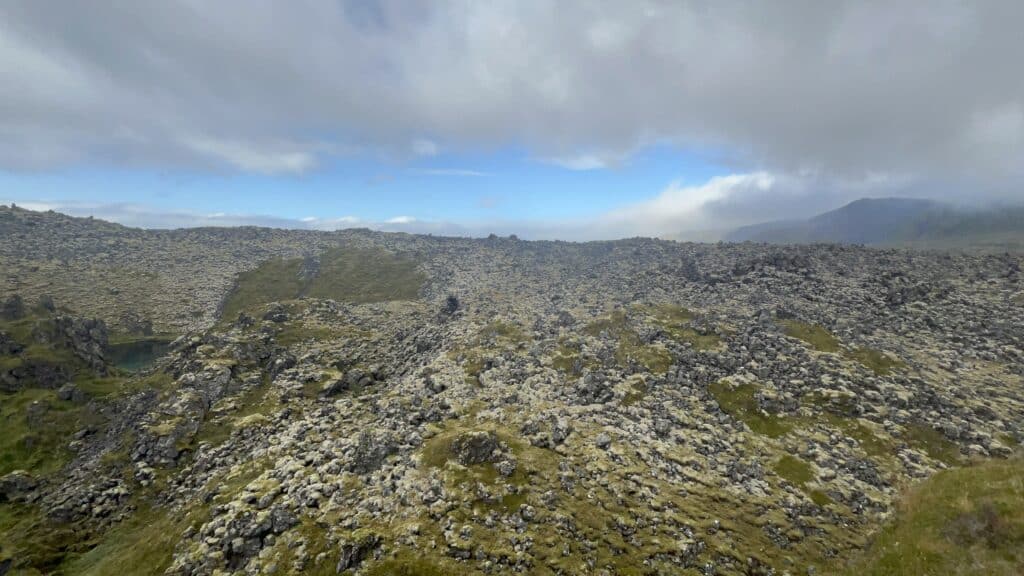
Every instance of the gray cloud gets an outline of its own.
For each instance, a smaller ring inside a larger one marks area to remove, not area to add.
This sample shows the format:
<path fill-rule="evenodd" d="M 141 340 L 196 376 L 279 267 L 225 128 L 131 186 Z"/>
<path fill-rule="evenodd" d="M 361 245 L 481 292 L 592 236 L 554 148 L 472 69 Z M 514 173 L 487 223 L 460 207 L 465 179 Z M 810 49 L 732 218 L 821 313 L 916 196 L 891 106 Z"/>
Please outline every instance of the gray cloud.
<path fill-rule="evenodd" d="M 49 2 L 10 0 L 0 5 L 0 166 L 10 169 L 40 169 L 94 162 L 260 172 L 298 172 L 313 169 L 331 155 L 367 151 L 405 157 L 485 146 L 522 145 L 533 155 L 579 169 L 598 168 L 649 144 L 670 143 L 714 154 L 738 172 L 816 173 L 829 182 L 893 173 L 969 184 L 976 189 L 1018 194 L 1024 163 L 1024 76 L 1019 71 L 1024 3 L 1008 0 L 967 3 L 953 0 L 727 2 L 453 1 L 428 5 L 401 1 L 225 0 L 211 3 L 182 0 L 110 0 L 102 2 Z"/>

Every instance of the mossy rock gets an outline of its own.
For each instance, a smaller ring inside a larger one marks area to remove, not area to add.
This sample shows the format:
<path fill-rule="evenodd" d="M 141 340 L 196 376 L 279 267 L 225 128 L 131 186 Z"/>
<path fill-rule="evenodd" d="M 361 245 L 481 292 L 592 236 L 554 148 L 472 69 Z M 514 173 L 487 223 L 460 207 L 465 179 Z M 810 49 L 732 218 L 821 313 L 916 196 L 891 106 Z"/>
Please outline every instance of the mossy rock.
<path fill-rule="evenodd" d="M 829 331 L 822 327 L 817 325 L 805 323 L 793 320 L 782 320 L 781 323 L 787 336 L 799 339 L 807 343 L 814 349 L 820 352 L 834 353 L 840 350 L 839 342 Z"/>
<path fill-rule="evenodd" d="M 720 381 L 709 385 L 709 392 L 715 399 L 721 409 L 731 416 L 743 422 L 755 433 L 774 438 L 782 437 L 793 429 L 793 424 L 781 416 L 765 413 L 759 406 L 756 397 L 759 387 L 753 384 L 746 383 L 735 386 L 726 381 Z"/>

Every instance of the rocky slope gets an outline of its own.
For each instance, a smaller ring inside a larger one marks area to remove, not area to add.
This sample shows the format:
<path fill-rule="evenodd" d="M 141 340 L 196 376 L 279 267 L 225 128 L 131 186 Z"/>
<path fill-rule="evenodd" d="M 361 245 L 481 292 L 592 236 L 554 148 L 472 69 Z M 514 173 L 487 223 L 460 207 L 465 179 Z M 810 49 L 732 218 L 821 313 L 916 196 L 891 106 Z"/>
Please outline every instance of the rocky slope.
<path fill-rule="evenodd" d="M 47 291 L 73 299 L 56 301 L 117 328 L 126 310 L 181 333 L 168 355 L 143 374 L 123 374 L 97 354 L 76 354 L 75 370 L 46 381 L 27 374 L 0 399 L 6 421 L 19 424 L 19 438 L 48 439 L 54 450 L 10 462 L 0 483 L 0 572 L 86 574 L 841 574 L 893 515 L 902 490 L 949 468 L 996 460 L 1021 470 L 1015 452 L 1024 435 L 1024 291 L 1018 255 L 979 256 L 828 246 L 699 245 L 639 239 L 585 244 L 457 239 L 351 231 L 316 233 L 248 229 L 153 232 L 10 209 L 0 217 L 8 292 L 30 303 Z M 1020 488 L 1001 495 L 999 547 L 956 534 L 947 541 L 988 573 L 1019 573 L 1024 531 L 1007 511 L 1024 509 Z M 36 312 L 0 325 L 4 367 L 24 364 L 24 350 L 78 350 L 73 342 L 39 339 L 56 314 L 71 317 L 61 325 L 96 326 L 67 312 Z M 39 414 L 75 414 L 59 431 Z M 156 273 L 157 289 L 139 280 Z"/>
<path fill-rule="evenodd" d="M 1024 247 L 1024 208 L 1019 205 L 980 209 L 966 209 L 930 200 L 897 198 L 867 198 L 858 200 L 839 208 L 802 221 L 769 222 L 740 228 L 725 236 L 727 240 L 778 243 L 803 243 L 822 242 L 896 246 L 914 246 L 986 250 L 1005 250 L 1011 247 L 1019 251 Z"/>

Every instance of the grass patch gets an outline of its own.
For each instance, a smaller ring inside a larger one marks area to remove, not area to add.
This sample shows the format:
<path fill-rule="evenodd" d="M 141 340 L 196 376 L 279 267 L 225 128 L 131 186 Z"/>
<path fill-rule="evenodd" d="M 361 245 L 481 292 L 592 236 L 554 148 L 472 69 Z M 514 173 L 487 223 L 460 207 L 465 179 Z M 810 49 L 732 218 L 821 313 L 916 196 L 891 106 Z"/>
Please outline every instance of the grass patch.
<path fill-rule="evenodd" d="M 270 302 L 291 300 L 305 296 L 357 303 L 363 303 L 415 299 L 427 278 L 416 269 L 416 262 L 407 257 L 373 249 L 335 248 L 324 251 L 318 258 L 279 259 L 266 261 L 254 269 L 239 274 L 235 287 L 224 302 L 221 315 L 223 320 L 232 321 L 240 312 L 253 310 Z"/>
<path fill-rule="evenodd" d="M 69 562 L 61 572 L 69 576 L 104 576 L 115 574 L 138 576 L 160 576 L 170 566 L 174 549 L 180 540 L 183 532 L 190 526 L 196 526 L 206 518 L 208 511 L 202 506 L 186 511 L 174 511 L 164 508 L 142 506 L 128 518 L 109 530 L 94 548 Z"/>
<path fill-rule="evenodd" d="M 22 504 L 0 504 L 0 561 L 11 560 L 13 574 L 21 576 L 31 576 L 56 573 L 68 555 L 85 552 L 95 544 L 88 533 L 76 525 L 58 523 L 48 519 L 37 506 Z"/>
<path fill-rule="evenodd" d="M 287 347 L 306 342 L 324 342 L 342 339 L 368 339 L 372 336 L 372 332 L 351 326 L 312 326 L 301 320 L 284 323 L 276 335 L 275 340 L 279 345 Z"/>
<path fill-rule="evenodd" d="M 420 553 L 409 553 L 404 551 L 391 558 L 384 559 L 365 568 L 361 573 L 365 576 L 445 576 L 452 574 L 462 573 L 463 568 L 459 566 L 453 566 L 450 562 L 446 562 L 444 566 L 432 559 L 427 559 Z"/>
<path fill-rule="evenodd" d="M 890 374 L 895 369 L 906 367 L 905 363 L 898 359 L 894 359 L 880 351 L 868 348 L 859 348 L 851 352 L 844 354 L 849 358 L 859 362 L 870 369 L 877 375 L 882 376 Z"/>
<path fill-rule="evenodd" d="M 656 304 L 637 308 L 647 314 L 656 325 L 663 330 L 670 339 L 680 343 L 686 343 L 698 350 L 707 350 L 717 348 L 722 341 L 717 334 L 703 334 L 689 325 L 694 317 L 693 313 L 684 307 L 672 304 Z"/>
<path fill-rule="evenodd" d="M 761 410 L 756 399 L 757 386 L 753 384 L 743 384 L 734 387 L 724 380 L 709 385 L 709 391 L 724 412 L 743 422 L 755 433 L 774 438 L 779 438 L 792 430 L 793 425 L 780 416 L 768 414 Z"/>
<path fill-rule="evenodd" d="M 932 458 L 951 466 L 955 465 L 962 460 L 958 446 L 946 438 L 942 433 L 927 425 L 917 423 L 907 424 L 903 438 L 911 447 L 925 452 Z"/>
<path fill-rule="evenodd" d="M 648 392 L 648 386 L 643 380 L 635 379 L 630 384 L 629 389 L 620 402 L 621 406 L 626 407 L 631 406 L 639 402 L 645 398 Z"/>
<path fill-rule="evenodd" d="M 26 470 L 35 475 L 45 475 L 56 471 L 69 461 L 71 454 L 67 447 L 68 440 L 72 434 L 86 426 L 97 426 L 101 424 L 101 418 L 86 407 L 58 400 L 55 392 L 48 390 L 29 389 L 0 396 L 0 476 L 16 470 Z"/>
<path fill-rule="evenodd" d="M 813 471 L 810 465 L 796 457 L 788 454 L 782 456 L 773 466 L 774 471 L 782 478 L 802 490 L 806 488 L 806 484 L 814 479 Z"/>
<path fill-rule="evenodd" d="M 1007 460 L 991 460 L 975 466 L 945 470 L 913 488 L 901 499 L 894 521 L 876 535 L 870 547 L 858 558 L 844 566 L 847 575 L 877 576 L 903 574 L 952 574 L 972 576 L 1009 576 L 1024 573 L 1024 460 L 1018 457 Z"/>
<path fill-rule="evenodd" d="M 632 329 L 625 312 L 621 310 L 615 310 L 609 317 L 596 320 L 585 326 L 584 333 L 596 337 L 607 334 L 616 340 L 616 348 L 614 356 L 618 365 L 625 368 L 634 363 L 641 365 L 652 373 L 663 374 L 671 367 L 673 360 L 671 353 L 663 346 L 659 344 L 649 344 L 642 342 L 636 331 Z"/>
<path fill-rule="evenodd" d="M 799 322 L 794 320 L 782 320 L 781 323 L 787 336 L 799 339 L 805 342 L 818 351 L 832 353 L 839 351 L 839 341 L 827 330 L 821 326 Z"/>

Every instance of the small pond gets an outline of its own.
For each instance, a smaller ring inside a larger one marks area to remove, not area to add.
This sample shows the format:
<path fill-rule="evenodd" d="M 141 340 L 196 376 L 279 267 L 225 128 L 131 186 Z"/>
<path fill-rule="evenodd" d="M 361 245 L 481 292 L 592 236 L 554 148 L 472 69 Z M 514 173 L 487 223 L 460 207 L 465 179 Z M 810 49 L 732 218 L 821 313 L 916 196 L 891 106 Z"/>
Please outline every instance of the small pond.
<path fill-rule="evenodd" d="M 167 353 L 170 341 L 163 339 L 151 339 L 137 340 L 113 344 L 108 347 L 107 354 L 109 360 L 120 369 L 131 372 L 136 372 L 148 368 L 159 358 Z"/>

